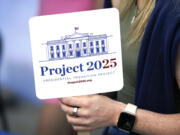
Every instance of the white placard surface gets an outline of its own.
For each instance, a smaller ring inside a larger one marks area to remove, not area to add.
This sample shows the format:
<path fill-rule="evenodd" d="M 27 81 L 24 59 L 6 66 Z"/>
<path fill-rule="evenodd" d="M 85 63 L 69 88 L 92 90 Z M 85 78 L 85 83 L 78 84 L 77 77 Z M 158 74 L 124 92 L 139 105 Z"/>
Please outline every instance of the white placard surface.
<path fill-rule="evenodd" d="M 56 98 L 72 96 L 76 96 L 114 91 L 122 89 L 123 84 L 122 58 L 120 36 L 120 29 L 119 14 L 118 10 L 114 8 L 104 9 L 87 11 L 43 16 L 38 16 L 31 18 L 29 22 L 33 63 L 34 75 L 36 94 L 38 98 L 43 99 Z"/>

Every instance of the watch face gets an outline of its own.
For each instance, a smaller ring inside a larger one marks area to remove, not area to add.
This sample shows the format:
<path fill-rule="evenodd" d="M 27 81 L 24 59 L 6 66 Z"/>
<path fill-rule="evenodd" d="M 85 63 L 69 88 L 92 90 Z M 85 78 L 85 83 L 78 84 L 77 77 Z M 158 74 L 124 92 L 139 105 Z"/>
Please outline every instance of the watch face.
<path fill-rule="evenodd" d="M 131 114 L 124 112 L 122 112 L 119 119 L 118 123 L 118 127 L 123 130 L 130 132 L 132 130 L 135 120 L 135 116 Z"/>

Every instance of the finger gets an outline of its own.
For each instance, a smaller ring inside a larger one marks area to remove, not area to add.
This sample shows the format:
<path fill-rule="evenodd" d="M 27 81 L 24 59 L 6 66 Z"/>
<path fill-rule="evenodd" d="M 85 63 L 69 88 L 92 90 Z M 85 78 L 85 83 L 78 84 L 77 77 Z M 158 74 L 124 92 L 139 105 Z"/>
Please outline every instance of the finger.
<path fill-rule="evenodd" d="M 63 111 L 67 114 L 72 115 L 73 109 L 72 111 L 73 108 L 62 103 L 61 102 L 60 106 Z"/>
<path fill-rule="evenodd" d="M 60 105 L 62 110 L 67 114 L 70 115 L 74 114 L 73 113 L 73 111 L 74 107 L 68 106 L 62 103 Z M 83 108 L 78 108 L 78 109 L 77 113 L 79 117 L 89 117 L 89 115 L 85 109 Z"/>
<path fill-rule="evenodd" d="M 66 117 L 69 123 L 73 124 L 71 125 L 85 126 L 89 126 L 91 123 L 90 119 L 88 119 L 84 117 L 74 117 L 70 115 L 66 115 Z"/>
<path fill-rule="evenodd" d="M 90 127 L 86 126 L 72 125 L 73 129 L 76 131 L 89 131 L 94 130 Z"/>
<path fill-rule="evenodd" d="M 61 98 L 61 101 L 62 103 L 67 105 L 70 106 L 84 107 L 86 105 L 87 101 L 86 102 L 87 98 L 83 97 L 67 97 L 65 98 Z"/>

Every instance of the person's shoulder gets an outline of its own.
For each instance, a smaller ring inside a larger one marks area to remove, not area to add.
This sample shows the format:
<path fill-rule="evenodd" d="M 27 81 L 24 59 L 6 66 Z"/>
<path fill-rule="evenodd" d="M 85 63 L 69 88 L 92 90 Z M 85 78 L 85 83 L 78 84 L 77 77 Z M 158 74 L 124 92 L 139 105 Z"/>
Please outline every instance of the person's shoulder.
<path fill-rule="evenodd" d="M 148 27 L 147 31 L 148 29 L 151 33 L 152 29 L 154 32 L 156 29 L 156 34 L 160 34 L 165 36 L 168 35 L 170 34 L 168 33 L 175 33 L 180 30 L 180 0 L 156 0 L 156 4 L 151 16 L 152 17 L 149 20 Z"/>
<path fill-rule="evenodd" d="M 178 27 L 179 29 L 180 17 L 180 0 L 156 0 L 156 3 L 155 8 L 152 14 L 152 19 L 153 17 L 154 22 L 162 24 L 160 25 L 165 27 L 163 28 L 165 29 L 171 29 L 176 27 L 176 28 Z"/>
<path fill-rule="evenodd" d="M 175 17 L 179 18 L 180 16 L 180 0 L 156 0 L 156 7 L 160 9 L 158 10 L 160 10 L 167 14 L 168 15 L 173 15 Z"/>

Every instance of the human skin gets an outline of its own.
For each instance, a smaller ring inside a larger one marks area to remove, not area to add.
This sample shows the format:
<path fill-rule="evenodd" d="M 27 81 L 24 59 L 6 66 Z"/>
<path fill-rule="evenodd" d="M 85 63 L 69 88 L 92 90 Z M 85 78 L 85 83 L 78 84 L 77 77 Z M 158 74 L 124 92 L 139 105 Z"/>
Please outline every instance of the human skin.
<path fill-rule="evenodd" d="M 121 102 L 115 101 L 107 97 L 100 95 L 88 95 L 90 96 L 72 97 L 64 98 L 60 99 L 60 105 L 62 109 L 66 114 L 66 117 L 69 123 L 71 123 L 74 130 L 78 131 L 85 130 L 92 130 L 98 128 L 115 125 L 113 126 L 117 126 L 117 121 L 121 112 L 123 111 L 126 105 L 127 104 L 125 104 Z M 153 112 L 138 108 L 137 110 L 136 117 L 136 121 L 133 130 L 134 132 L 147 135 L 179 135 L 180 133 L 180 115 L 179 113 L 175 114 L 162 114 Z M 178 85 L 180 89 L 180 43 L 179 45 L 176 58 L 175 73 L 176 80 L 178 84 Z M 77 106 L 79 107 L 78 112 L 79 117 L 74 117 L 72 116 L 73 106 Z M 138 8 L 141 8 L 142 2 L 143 0 L 137 0 Z M 120 1 L 116 0 L 113 0 L 113 4 L 116 8 L 117 6 Z"/>
<path fill-rule="evenodd" d="M 61 101 L 60 105 L 62 109 L 66 114 L 66 117 L 69 123 L 71 123 L 74 130 L 78 131 L 85 130 L 83 131 L 91 130 L 102 127 L 111 126 L 113 125 L 116 126 L 119 115 L 124 109 L 125 108 L 125 104 L 121 102 L 114 101 L 107 97 L 100 95 L 88 95 L 90 96 L 73 97 L 63 98 L 59 100 Z M 137 133 L 149 135 L 179 135 L 180 133 L 180 114 L 162 114 L 140 109 L 138 107 L 136 117 L 136 121 L 134 126 L 133 131 Z M 179 80 L 180 76 L 180 46 L 178 50 L 178 55 L 176 61 L 176 79 Z M 73 117 L 72 115 L 73 107 L 71 106 L 76 106 L 80 107 L 78 110 L 78 115 L 81 117 Z M 180 81 L 178 81 L 178 84 L 180 88 Z"/>
<path fill-rule="evenodd" d="M 102 127 L 111 126 L 113 125 L 116 126 L 119 115 L 124 109 L 126 105 L 125 104 L 121 102 L 115 101 L 107 97 L 100 95 L 88 95 L 90 96 L 72 97 L 64 98 L 60 99 L 60 105 L 63 111 L 66 113 L 66 117 L 69 123 L 71 123 L 74 130 L 78 131 L 85 130 L 91 130 Z M 133 130 L 134 132 L 147 135 L 179 135 L 180 133 L 180 114 L 162 114 L 140 109 L 138 107 L 136 117 L 136 121 Z M 176 79 L 178 83 L 179 89 L 180 87 L 180 43 L 179 45 L 176 60 L 175 73 Z M 78 110 L 78 115 L 81 117 L 73 117 L 72 115 L 73 107 L 71 106 L 76 106 L 80 107 Z"/>

